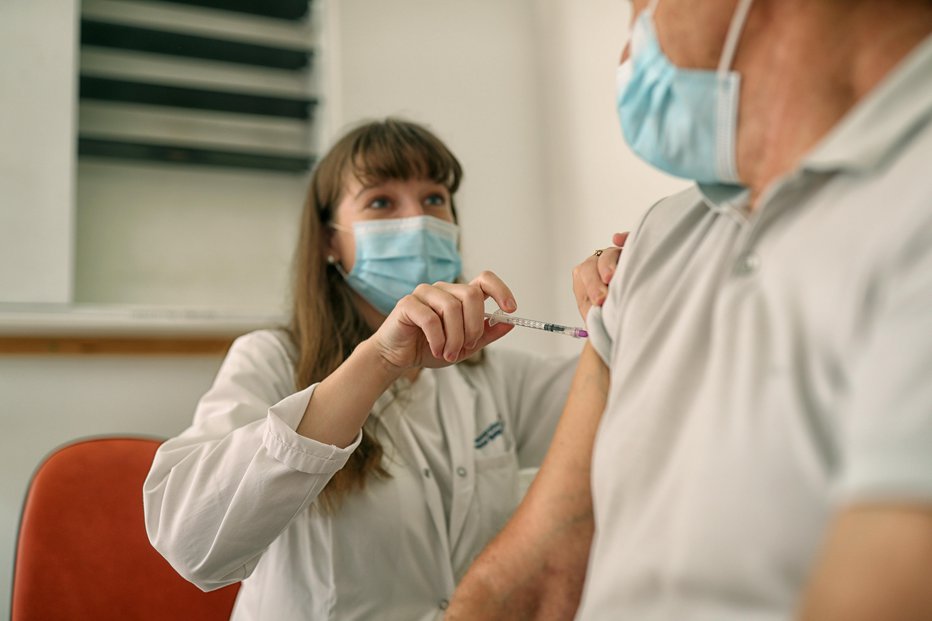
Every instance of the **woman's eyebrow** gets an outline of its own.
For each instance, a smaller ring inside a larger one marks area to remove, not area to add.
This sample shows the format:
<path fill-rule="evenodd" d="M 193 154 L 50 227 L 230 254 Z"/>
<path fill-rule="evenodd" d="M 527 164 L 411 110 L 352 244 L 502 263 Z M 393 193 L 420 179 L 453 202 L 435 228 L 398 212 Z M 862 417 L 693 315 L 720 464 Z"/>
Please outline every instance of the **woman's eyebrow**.
<path fill-rule="evenodd" d="M 382 183 L 376 183 L 374 184 L 363 184 L 359 191 L 354 198 L 358 198 L 367 191 L 378 187 L 382 185 Z"/>

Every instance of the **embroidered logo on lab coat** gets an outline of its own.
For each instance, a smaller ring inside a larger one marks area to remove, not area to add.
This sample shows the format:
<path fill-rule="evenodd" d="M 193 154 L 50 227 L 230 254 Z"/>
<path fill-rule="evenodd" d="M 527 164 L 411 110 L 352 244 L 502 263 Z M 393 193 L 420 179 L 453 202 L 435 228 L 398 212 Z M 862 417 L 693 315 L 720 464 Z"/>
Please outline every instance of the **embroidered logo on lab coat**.
<path fill-rule="evenodd" d="M 479 449 L 485 446 L 494 439 L 502 434 L 504 426 L 502 421 L 496 421 L 481 432 L 475 439 L 474 444 L 476 449 Z"/>

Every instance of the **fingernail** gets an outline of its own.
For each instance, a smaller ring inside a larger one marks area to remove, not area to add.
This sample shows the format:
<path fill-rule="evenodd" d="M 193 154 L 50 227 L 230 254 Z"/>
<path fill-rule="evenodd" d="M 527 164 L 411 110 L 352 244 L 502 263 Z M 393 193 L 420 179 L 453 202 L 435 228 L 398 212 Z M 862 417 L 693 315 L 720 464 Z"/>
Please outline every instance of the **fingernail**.
<path fill-rule="evenodd" d="M 445 359 L 449 362 L 453 362 L 455 361 L 457 356 L 453 352 L 446 354 Z"/>
<path fill-rule="evenodd" d="M 507 310 L 511 312 L 515 311 L 517 308 L 516 302 L 511 298 L 509 298 L 505 300 L 506 311 Z"/>

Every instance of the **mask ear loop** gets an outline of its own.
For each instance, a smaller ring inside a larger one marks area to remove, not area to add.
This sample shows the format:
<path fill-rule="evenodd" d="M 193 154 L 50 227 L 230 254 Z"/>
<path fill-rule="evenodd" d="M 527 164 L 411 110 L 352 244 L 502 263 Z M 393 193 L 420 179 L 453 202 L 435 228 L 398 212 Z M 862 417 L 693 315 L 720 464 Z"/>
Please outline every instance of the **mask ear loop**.
<path fill-rule="evenodd" d="M 718 175 L 723 181 L 740 183 L 737 168 L 736 145 L 737 141 L 738 93 L 731 94 L 735 90 L 740 91 L 740 77 L 730 71 L 749 11 L 753 0 L 739 0 L 729 27 L 717 71 L 718 91 L 717 95 L 716 142 L 716 151 Z"/>
<path fill-rule="evenodd" d="M 728 31 L 717 71 L 720 75 L 725 74 L 730 70 L 749 10 L 753 0 L 740 0 L 737 6 Z"/>
<path fill-rule="evenodd" d="M 659 0 L 651 0 L 648 6 L 632 18 L 624 47 L 628 47 L 628 59 L 618 65 L 618 70 L 631 73 L 635 54 L 635 32 L 637 28 L 637 23 L 646 16 L 650 17 L 647 21 L 646 28 L 652 31 L 654 30 L 653 21 L 653 17 L 656 7 L 659 3 Z M 616 70 L 616 81 L 618 73 Z M 654 34 L 655 39 L 657 34 Z"/>

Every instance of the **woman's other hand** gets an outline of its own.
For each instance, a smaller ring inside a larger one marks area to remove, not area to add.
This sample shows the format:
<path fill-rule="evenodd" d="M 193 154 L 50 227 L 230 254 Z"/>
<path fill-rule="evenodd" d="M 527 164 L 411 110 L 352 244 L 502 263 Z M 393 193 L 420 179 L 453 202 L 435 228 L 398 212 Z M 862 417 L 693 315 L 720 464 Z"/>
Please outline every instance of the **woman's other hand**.
<path fill-rule="evenodd" d="M 585 320 L 592 305 L 601 306 L 606 298 L 610 281 L 613 276 L 621 253 L 629 233 L 614 233 L 612 240 L 613 246 L 598 250 L 575 267 L 573 271 L 573 290 L 581 316 Z"/>
<path fill-rule="evenodd" d="M 484 302 L 490 296 L 505 312 L 514 312 L 517 308 L 512 292 L 498 276 L 486 270 L 467 284 L 438 282 L 431 285 L 421 284 L 411 294 L 402 298 L 372 337 L 373 345 L 386 363 L 400 370 L 420 367 L 437 368 L 459 362 L 510 331 L 514 327 L 507 324 L 488 325 L 484 318 Z"/>

